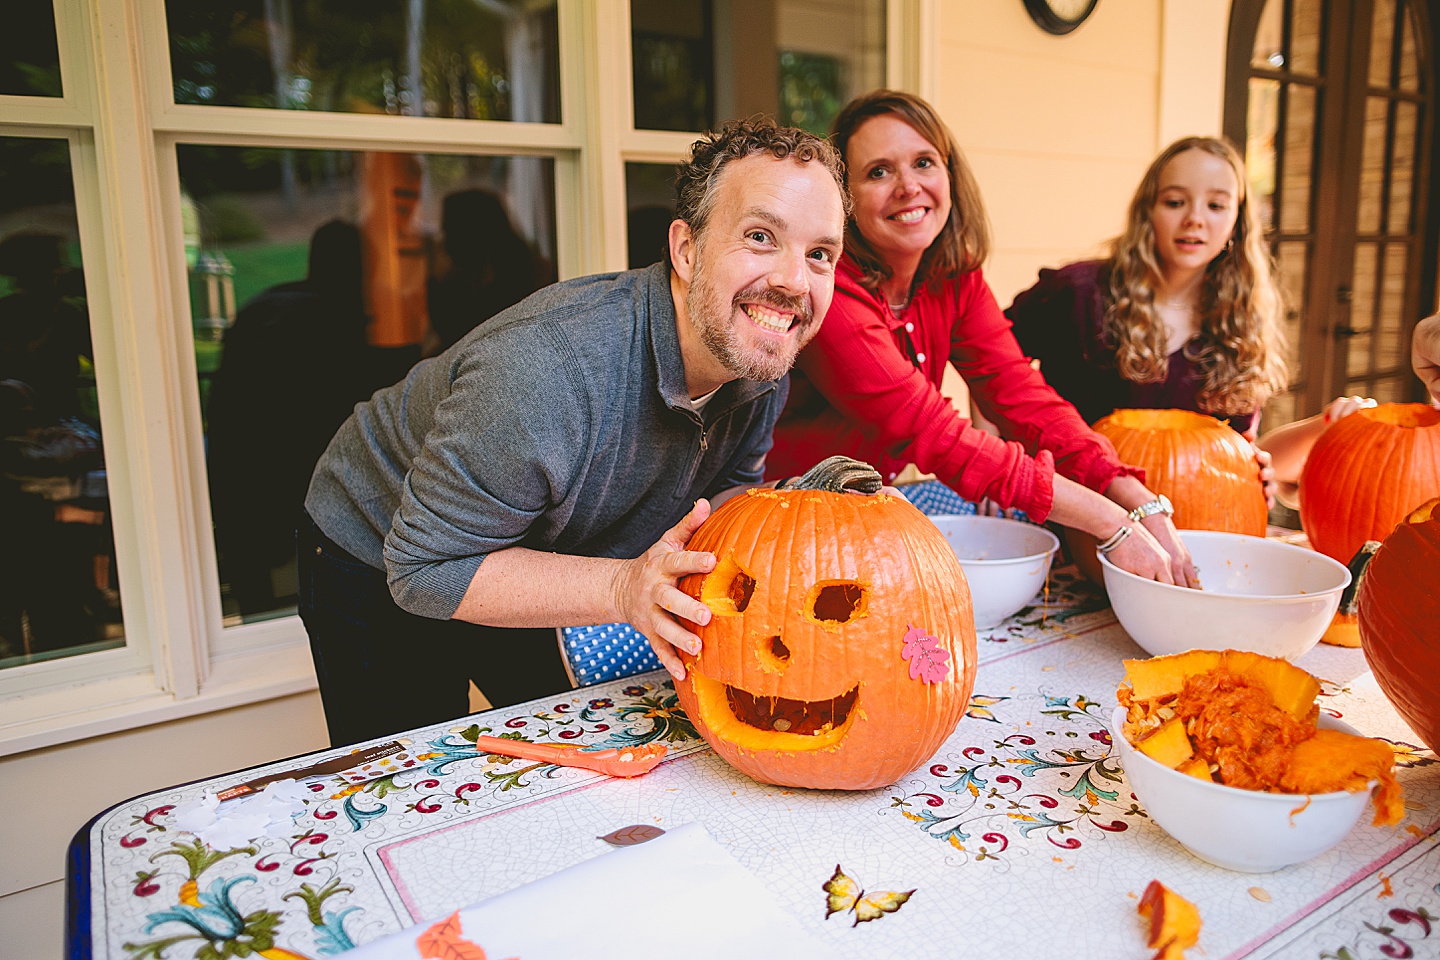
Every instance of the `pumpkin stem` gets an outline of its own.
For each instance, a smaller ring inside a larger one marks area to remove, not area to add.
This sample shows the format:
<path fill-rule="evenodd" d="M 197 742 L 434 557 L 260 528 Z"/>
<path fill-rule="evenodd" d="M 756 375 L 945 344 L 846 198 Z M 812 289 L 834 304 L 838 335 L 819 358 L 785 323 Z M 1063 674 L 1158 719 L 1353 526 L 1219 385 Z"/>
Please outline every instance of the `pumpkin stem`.
<path fill-rule="evenodd" d="M 788 478 L 775 489 L 794 490 L 820 490 L 834 492 L 852 491 L 867 494 L 877 494 L 883 485 L 882 477 L 871 465 L 837 454 L 817 464 L 801 476 Z"/>
<path fill-rule="evenodd" d="M 1379 541 L 1367 540 L 1358 550 L 1347 566 L 1351 574 L 1351 581 L 1342 594 L 1339 609 L 1340 614 L 1356 615 L 1359 589 L 1375 553 L 1382 546 Z"/>

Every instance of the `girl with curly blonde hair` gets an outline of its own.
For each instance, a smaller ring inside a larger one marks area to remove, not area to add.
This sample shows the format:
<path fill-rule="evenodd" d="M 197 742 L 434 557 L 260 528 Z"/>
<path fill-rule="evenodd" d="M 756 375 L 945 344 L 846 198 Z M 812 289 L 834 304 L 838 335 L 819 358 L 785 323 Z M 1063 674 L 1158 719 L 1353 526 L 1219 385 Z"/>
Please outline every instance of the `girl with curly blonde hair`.
<path fill-rule="evenodd" d="M 1281 322 L 1282 301 L 1241 157 L 1227 141 L 1212 137 L 1186 137 L 1172 143 L 1153 160 L 1131 199 L 1124 233 L 1114 242 L 1110 258 L 1041 271 L 1038 284 L 1017 296 L 1007 313 L 1024 352 L 1039 360 L 1045 379 L 1091 423 L 1119 408 L 1178 408 L 1199 411 L 1224 420 L 1254 441 L 1263 404 L 1288 386 Z M 1283 488 L 1296 480 L 1308 449 L 1328 422 L 1372 401 L 1340 397 L 1323 414 L 1290 425 L 1261 440 L 1257 457 L 1268 481 L 1273 453 L 1275 478 Z"/>

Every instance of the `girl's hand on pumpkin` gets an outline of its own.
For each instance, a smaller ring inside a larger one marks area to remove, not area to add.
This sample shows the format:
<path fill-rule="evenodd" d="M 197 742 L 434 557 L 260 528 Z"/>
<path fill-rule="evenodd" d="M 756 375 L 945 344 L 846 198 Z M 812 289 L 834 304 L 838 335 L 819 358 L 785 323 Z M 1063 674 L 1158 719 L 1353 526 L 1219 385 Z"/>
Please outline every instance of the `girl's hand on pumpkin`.
<path fill-rule="evenodd" d="M 1273 509 L 1275 505 L 1275 498 L 1278 491 L 1278 483 L 1275 470 L 1272 465 L 1272 456 L 1270 452 L 1252 443 L 1252 448 L 1262 484 L 1267 505 L 1267 509 Z"/>
<path fill-rule="evenodd" d="M 711 616 L 709 607 L 678 589 L 678 581 L 686 575 L 712 571 L 716 561 L 712 553 L 685 550 L 689 540 L 711 512 L 708 500 L 699 499 L 693 509 L 641 556 L 624 562 L 614 583 L 614 604 L 621 618 L 647 638 L 663 666 L 678 680 L 685 677 L 685 667 L 676 649 L 698 656 L 702 640 L 682 624 L 682 619 L 700 625 L 707 624 Z"/>

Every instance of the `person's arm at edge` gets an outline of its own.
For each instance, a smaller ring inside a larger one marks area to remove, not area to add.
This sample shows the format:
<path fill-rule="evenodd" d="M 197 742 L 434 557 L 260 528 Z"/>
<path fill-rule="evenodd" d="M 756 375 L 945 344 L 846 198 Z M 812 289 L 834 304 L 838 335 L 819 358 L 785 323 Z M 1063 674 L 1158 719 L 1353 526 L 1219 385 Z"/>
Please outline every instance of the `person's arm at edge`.
<path fill-rule="evenodd" d="M 1440 314 L 1421 319 L 1414 329 L 1412 336 L 1412 367 L 1416 376 L 1423 382 L 1431 396 L 1432 402 L 1440 403 Z"/>

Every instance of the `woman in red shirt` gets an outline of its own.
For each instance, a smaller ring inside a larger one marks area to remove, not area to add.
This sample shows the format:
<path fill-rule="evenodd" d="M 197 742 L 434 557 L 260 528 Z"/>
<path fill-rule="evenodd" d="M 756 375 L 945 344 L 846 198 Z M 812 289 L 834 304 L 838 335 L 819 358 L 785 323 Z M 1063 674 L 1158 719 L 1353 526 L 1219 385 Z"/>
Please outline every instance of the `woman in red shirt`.
<path fill-rule="evenodd" d="M 965 499 L 988 498 L 1001 507 L 1019 507 L 1037 522 L 1048 518 L 1096 536 L 1114 564 L 1166 583 L 1196 584 L 1194 569 L 1163 504 L 1080 417 L 1028 364 L 979 269 L 988 251 L 988 228 L 976 182 L 947 128 L 927 102 L 903 92 L 880 90 L 858 97 L 840 112 L 833 139 L 846 162 L 854 209 L 835 283 L 835 297 L 817 336 L 799 357 L 766 468 L 776 477 L 801 472 L 825 457 L 839 452 L 872 463 L 891 481 L 907 462 L 936 475 Z M 985 433 L 960 416 L 939 389 L 948 358 L 970 386 L 973 400 L 1008 440 Z"/>

